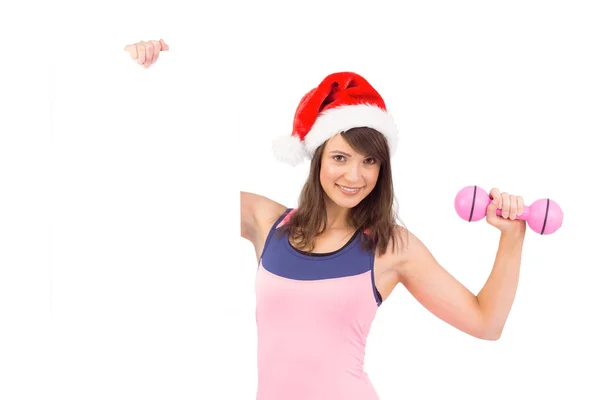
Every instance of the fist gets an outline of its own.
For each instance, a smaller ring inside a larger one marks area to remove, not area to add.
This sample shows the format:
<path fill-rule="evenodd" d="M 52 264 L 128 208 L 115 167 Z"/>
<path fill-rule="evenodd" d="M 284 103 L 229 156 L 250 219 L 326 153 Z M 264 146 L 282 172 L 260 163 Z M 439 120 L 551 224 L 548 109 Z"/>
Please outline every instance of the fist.
<path fill-rule="evenodd" d="M 126 45 L 124 50 L 128 52 L 132 59 L 137 60 L 137 62 L 145 68 L 149 67 L 157 61 L 160 51 L 169 51 L 169 46 L 164 42 L 163 38 L 157 41 L 143 41 L 133 44 Z"/>
<path fill-rule="evenodd" d="M 504 232 L 521 231 L 525 229 L 526 222 L 522 220 L 517 219 L 518 216 L 521 216 L 524 210 L 524 202 L 522 196 L 510 194 L 506 192 L 500 192 L 498 188 L 493 188 L 490 192 L 490 197 L 492 200 L 488 206 L 486 215 L 488 223 Z M 501 211 L 501 216 L 496 215 L 499 208 Z"/>

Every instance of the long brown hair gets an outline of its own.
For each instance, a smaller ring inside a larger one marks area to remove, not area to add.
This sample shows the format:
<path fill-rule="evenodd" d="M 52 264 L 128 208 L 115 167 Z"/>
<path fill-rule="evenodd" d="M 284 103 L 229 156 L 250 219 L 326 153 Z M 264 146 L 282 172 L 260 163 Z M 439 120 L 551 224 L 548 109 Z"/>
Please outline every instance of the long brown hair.
<path fill-rule="evenodd" d="M 390 161 L 390 154 L 387 142 L 383 135 L 376 130 L 366 127 L 360 127 L 341 132 L 342 136 L 355 151 L 374 158 L 380 163 L 379 175 L 375 186 L 371 193 L 356 206 L 349 211 L 348 220 L 349 224 L 359 231 L 367 231 L 367 235 L 361 235 L 364 248 L 369 252 L 382 254 L 387 250 L 390 239 L 395 249 L 398 239 L 403 242 L 396 233 L 397 219 L 395 204 L 395 199 Z M 327 224 L 327 216 L 325 204 L 325 193 L 320 182 L 321 161 L 325 143 L 315 151 L 311 161 L 310 172 L 299 198 L 298 207 L 289 220 L 282 232 L 289 234 L 295 243 L 311 252 L 315 246 L 316 238 L 323 233 Z"/>

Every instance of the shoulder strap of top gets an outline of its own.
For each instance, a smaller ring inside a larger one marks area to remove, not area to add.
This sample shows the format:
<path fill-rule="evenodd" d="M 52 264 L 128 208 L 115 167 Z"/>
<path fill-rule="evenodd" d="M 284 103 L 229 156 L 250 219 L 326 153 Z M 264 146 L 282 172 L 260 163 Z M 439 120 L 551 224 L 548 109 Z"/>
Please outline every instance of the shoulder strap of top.
<path fill-rule="evenodd" d="M 277 229 L 287 223 L 292 215 L 296 210 L 297 209 L 292 209 L 288 208 L 282 215 L 274 225 L 275 229 Z"/>
<path fill-rule="evenodd" d="M 295 209 L 289 208 L 287 208 L 285 212 L 277 218 L 277 219 L 273 224 L 269 232 L 264 245 L 261 256 L 261 260 L 268 246 L 270 241 L 276 230 L 277 229 L 281 226 L 285 224 L 289 219 L 294 210 Z"/>

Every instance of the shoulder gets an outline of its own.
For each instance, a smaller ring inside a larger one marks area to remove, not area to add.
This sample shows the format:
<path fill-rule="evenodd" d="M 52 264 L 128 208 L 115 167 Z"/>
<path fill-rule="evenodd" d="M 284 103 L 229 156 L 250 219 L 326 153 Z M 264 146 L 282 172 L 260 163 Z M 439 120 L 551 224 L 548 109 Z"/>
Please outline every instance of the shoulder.
<path fill-rule="evenodd" d="M 415 265 L 415 260 L 419 258 L 422 254 L 428 251 L 423 242 L 412 232 L 403 226 L 399 225 L 394 227 L 394 240 L 390 240 L 386 250 L 383 255 L 378 256 L 379 262 L 394 270 L 400 275 L 405 274 L 410 267 Z"/>

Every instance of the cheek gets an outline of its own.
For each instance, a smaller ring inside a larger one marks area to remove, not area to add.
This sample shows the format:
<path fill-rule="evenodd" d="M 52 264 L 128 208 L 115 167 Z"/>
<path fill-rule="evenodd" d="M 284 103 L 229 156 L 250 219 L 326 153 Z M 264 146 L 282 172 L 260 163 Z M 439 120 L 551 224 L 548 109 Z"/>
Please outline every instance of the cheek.
<path fill-rule="evenodd" d="M 379 173 L 379 169 L 374 169 L 365 173 L 365 178 L 367 181 L 367 185 L 368 187 L 373 188 L 376 184 L 378 179 Z"/>
<path fill-rule="evenodd" d="M 326 165 L 322 165 L 321 172 L 321 179 L 324 181 L 329 181 L 336 180 L 339 174 L 336 167 L 335 166 L 324 164 Z"/>

